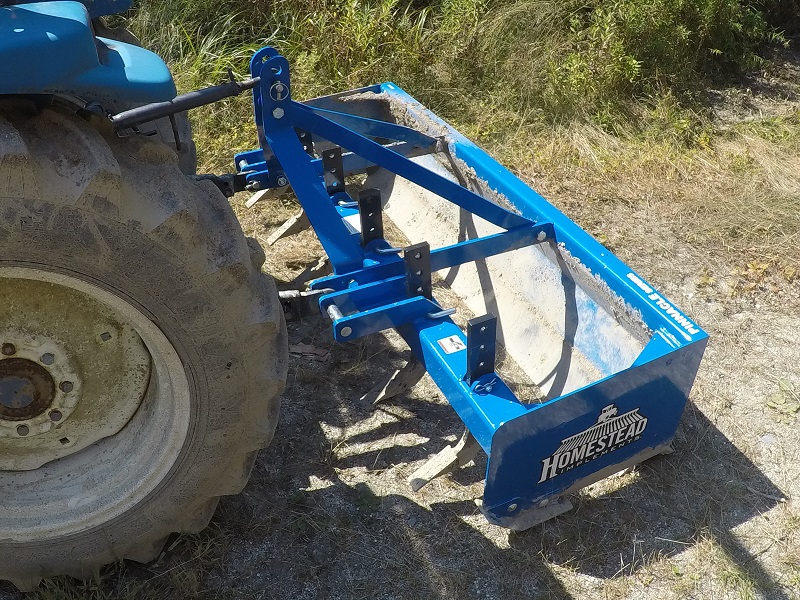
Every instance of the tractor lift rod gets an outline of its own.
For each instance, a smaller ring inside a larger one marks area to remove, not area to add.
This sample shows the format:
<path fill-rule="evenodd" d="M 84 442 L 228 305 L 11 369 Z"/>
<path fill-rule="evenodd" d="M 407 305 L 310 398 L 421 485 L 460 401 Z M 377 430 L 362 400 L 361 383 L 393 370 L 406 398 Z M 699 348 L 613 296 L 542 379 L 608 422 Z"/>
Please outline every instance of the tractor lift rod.
<path fill-rule="evenodd" d="M 177 96 L 173 99 L 168 101 L 153 103 L 127 110 L 110 117 L 111 122 L 115 131 L 132 127 L 164 117 L 169 117 L 187 110 L 214 103 L 225 98 L 236 96 L 247 90 L 255 88 L 260 82 L 260 76 L 240 81 L 232 80 L 226 83 L 193 91 Z"/>

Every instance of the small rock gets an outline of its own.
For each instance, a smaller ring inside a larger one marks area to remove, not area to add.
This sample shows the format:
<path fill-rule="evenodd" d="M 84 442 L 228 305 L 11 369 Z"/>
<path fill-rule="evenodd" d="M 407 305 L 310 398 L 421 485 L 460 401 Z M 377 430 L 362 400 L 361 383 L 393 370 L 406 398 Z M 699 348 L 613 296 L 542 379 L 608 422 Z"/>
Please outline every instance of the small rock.
<path fill-rule="evenodd" d="M 763 435 L 760 439 L 761 443 L 767 446 L 772 446 L 776 444 L 778 440 L 777 436 L 771 433 Z"/>

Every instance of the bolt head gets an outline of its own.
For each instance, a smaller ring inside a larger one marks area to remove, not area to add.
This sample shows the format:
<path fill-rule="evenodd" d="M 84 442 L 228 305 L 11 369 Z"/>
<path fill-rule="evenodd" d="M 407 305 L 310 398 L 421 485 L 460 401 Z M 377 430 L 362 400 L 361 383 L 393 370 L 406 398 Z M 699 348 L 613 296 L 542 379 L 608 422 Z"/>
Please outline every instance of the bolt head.
<path fill-rule="evenodd" d="M 518 507 L 519 506 L 515 503 L 513 503 L 508 506 L 508 512 L 514 512 Z"/>
<path fill-rule="evenodd" d="M 348 337 L 352 334 L 352 330 L 350 327 L 346 326 L 340 330 L 340 335 L 343 337 Z"/>
<path fill-rule="evenodd" d="M 281 119 L 284 115 L 285 113 L 282 107 L 276 107 L 272 112 L 273 117 L 276 119 Z"/>
<path fill-rule="evenodd" d="M 549 503 L 549 499 L 543 499 L 543 500 L 539 502 L 538 506 L 541 508 L 542 508 L 546 507 Z"/>
<path fill-rule="evenodd" d="M 281 176 L 277 178 L 277 185 L 280 186 L 286 186 L 288 183 L 287 177 Z"/>
<path fill-rule="evenodd" d="M 11 343 L 3 343 L 0 351 L 3 355 L 10 356 L 14 355 L 17 351 L 15 345 Z"/>

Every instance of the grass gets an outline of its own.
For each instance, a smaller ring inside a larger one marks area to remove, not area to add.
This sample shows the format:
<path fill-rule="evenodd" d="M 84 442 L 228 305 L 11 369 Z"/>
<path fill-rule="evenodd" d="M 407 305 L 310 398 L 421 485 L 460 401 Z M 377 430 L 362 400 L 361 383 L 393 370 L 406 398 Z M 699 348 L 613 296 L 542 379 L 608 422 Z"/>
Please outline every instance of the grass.
<path fill-rule="evenodd" d="M 782 32 L 773 28 L 768 20 L 784 9 L 785 0 L 757 8 L 737 0 L 658 0 L 656 7 L 646 0 L 608 0 L 591 5 L 575 0 L 384 0 L 319 2 L 315 0 L 291 0 L 243 5 L 232 2 L 144 1 L 123 22 L 170 62 L 182 90 L 218 82 L 231 70 L 243 77 L 254 48 L 269 44 L 277 47 L 292 63 L 294 96 L 302 99 L 390 79 L 403 86 L 445 118 L 467 126 L 481 124 L 500 137 L 522 124 L 543 127 L 583 120 L 615 133 L 678 135 L 688 144 L 702 138 L 706 124 L 702 91 L 708 81 L 724 79 L 754 67 L 768 68 L 764 47 L 788 44 Z M 246 103 L 236 103 L 231 111 L 208 109 L 198 113 L 199 133 L 238 130 L 249 114 Z M 207 154 L 214 157 L 220 149 L 212 144 Z"/>
<path fill-rule="evenodd" d="M 786 1 L 776 0 L 757 9 L 736 0 L 686 2 L 659 0 L 657 10 L 641 0 L 613 0 L 590 6 L 574 0 L 441 0 L 437 2 L 390 0 L 318 2 L 314 0 L 291 0 L 242 6 L 229 0 L 211 3 L 170 0 L 156 3 L 145 0 L 124 21 L 169 62 L 183 91 L 225 80 L 229 70 L 244 78 L 252 51 L 266 44 L 275 45 L 291 60 L 295 97 L 309 98 L 391 78 L 521 174 L 545 173 L 554 181 L 568 181 L 594 194 L 633 199 L 657 188 L 684 210 L 705 216 L 701 224 L 686 231 L 687 239 L 703 239 L 748 254 L 737 267 L 745 289 L 769 271 L 790 280 L 798 275 L 797 259 L 780 257 L 797 237 L 798 178 L 793 165 L 798 155 L 798 113 L 752 118 L 744 122 L 720 123 L 703 89 L 754 67 L 770 71 L 764 45 L 785 46 L 788 39 L 772 26 L 787 9 Z M 231 153 L 255 146 L 250 101 L 243 97 L 194 111 L 193 120 L 203 170 L 228 170 Z M 797 23 L 783 19 L 789 32 Z"/>

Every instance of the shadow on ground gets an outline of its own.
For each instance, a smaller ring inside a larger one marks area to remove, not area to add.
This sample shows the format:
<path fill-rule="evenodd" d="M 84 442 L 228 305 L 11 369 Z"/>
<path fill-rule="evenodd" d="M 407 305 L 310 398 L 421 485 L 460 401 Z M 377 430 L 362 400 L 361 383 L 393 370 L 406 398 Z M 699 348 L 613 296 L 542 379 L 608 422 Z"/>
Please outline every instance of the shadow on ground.
<path fill-rule="evenodd" d="M 606 581 L 633 575 L 644 566 L 678 554 L 700 542 L 711 539 L 766 598 L 788 597 L 731 530 L 774 507 L 782 493 L 692 404 L 682 419 L 673 454 L 652 460 L 620 479 L 621 487 L 596 497 L 583 495 L 572 498 L 576 508 L 561 517 L 527 531 L 509 533 L 484 523 L 472 499 L 479 496 L 485 462 L 462 470 L 441 485 L 416 497 L 406 489 L 404 479 L 413 469 L 402 465 L 422 460 L 445 445 L 462 430 L 456 416 L 446 404 L 431 401 L 418 389 L 388 402 L 383 409 L 395 419 L 330 440 L 318 423 L 338 429 L 370 418 L 371 408 L 354 400 L 397 365 L 400 354 L 380 338 L 340 347 L 332 355 L 344 362 L 318 367 L 294 363 L 292 388 L 276 444 L 261 457 L 251 485 L 243 496 L 223 500 L 216 525 L 236 537 L 226 549 L 223 567 L 211 573 L 207 583 L 221 592 L 227 581 L 236 583 L 225 593 L 242 598 L 491 598 L 585 597 L 586 590 L 567 589 L 558 575 L 560 568 Z M 404 439 L 415 433 L 431 441 L 386 447 L 386 440 Z"/>
<path fill-rule="evenodd" d="M 461 433 L 460 421 L 425 380 L 413 390 L 386 403 L 378 420 L 371 406 L 356 399 L 403 362 L 403 355 L 381 336 L 336 347 L 321 319 L 290 325 L 290 341 L 335 349 L 327 363 L 293 358 L 280 426 L 274 444 L 260 455 L 249 485 L 240 496 L 223 498 L 211 528 L 200 535 L 181 537 L 167 545 L 173 549 L 152 566 L 127 563 L 107 569 L 96 583 L 82 584 L 64 580 L 49 583 L 33 597 L 66 598 L 353 599 L 548 598 L 591 597 L 610 581 L 636 574 L 642 567 L 675 555 L 711 538 L 752 582 L 760 596 L 779 599 L 789 597 L 731 532 L 733 528 L 773 508 L 782 494 L 693 404 L 687 409 L 676 437 L 675 453 L 646 462 L 634 474 L 619 477 L 620 486 L 603 494 L 574 496 L 574 510 L 526 532 L 510 533 L 485 523 L 473 500 L 479 496 L 485 460 L 427 488 L 419 495 L 411 494 L 405 482 L 415 463 L 433 454 Z M 2 600 L 20 597 L 4 583 L 0 593 Z M 558 577 L 566 571 L 585 576 L 577 590 L 575 578 Z"/>

